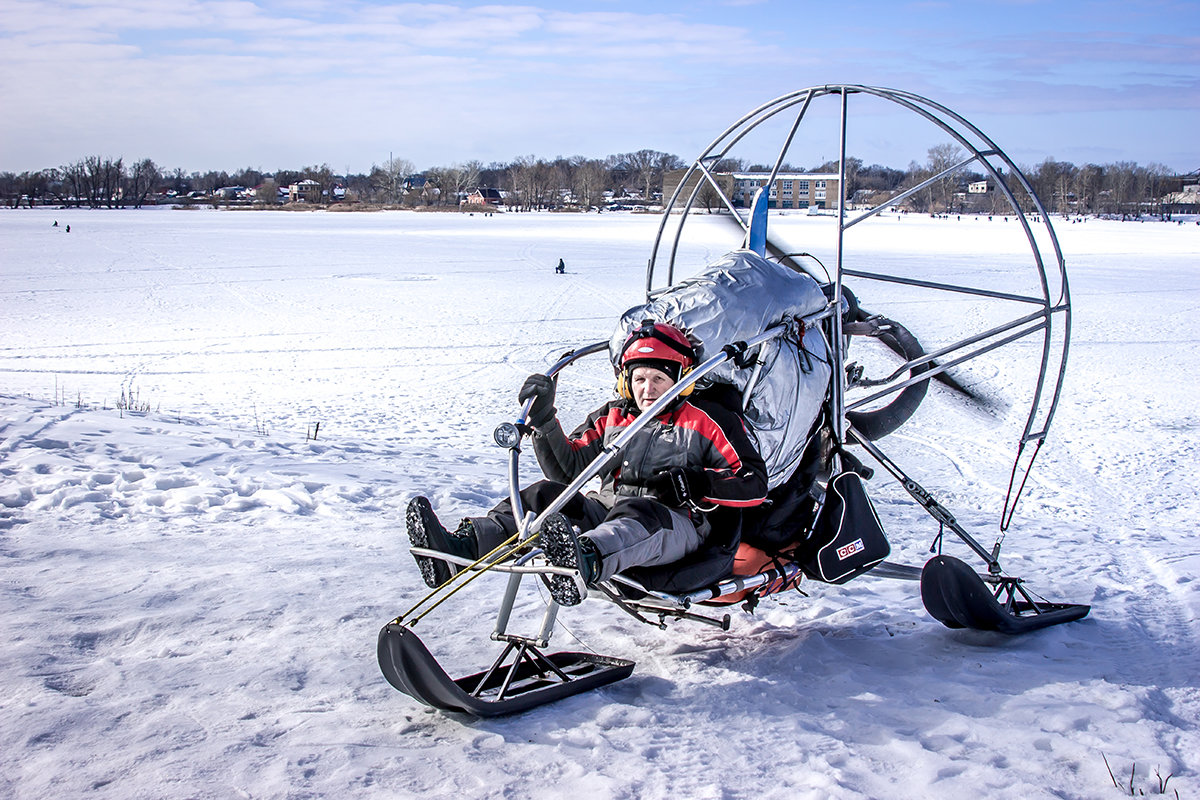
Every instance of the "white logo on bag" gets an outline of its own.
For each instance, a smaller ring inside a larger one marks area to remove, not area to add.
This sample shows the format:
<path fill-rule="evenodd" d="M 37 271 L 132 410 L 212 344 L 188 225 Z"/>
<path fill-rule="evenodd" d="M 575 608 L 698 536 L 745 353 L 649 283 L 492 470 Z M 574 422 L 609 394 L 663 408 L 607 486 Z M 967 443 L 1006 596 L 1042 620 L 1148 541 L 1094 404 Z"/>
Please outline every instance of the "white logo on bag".
<path fill-rule="evenodd" d="M 654 348 L 647 346 L 642 346 L 638 348 L 638 352 L 643 353 L 650 353 L 654 352 Z"/>
<path fill-rule="evenodd" d="M 837 554 L 839 560 L 844 560 L 857 553 L 866 549 L 861 538 L 838 549 Z"/>

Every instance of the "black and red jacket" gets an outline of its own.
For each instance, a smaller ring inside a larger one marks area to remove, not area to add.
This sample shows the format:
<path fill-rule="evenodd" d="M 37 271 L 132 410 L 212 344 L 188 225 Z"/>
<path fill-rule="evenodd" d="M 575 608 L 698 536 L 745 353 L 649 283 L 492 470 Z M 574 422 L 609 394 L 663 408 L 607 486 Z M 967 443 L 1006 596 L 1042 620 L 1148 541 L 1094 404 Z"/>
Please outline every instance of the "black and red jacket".
<path fill-rule="evenodd" d="M 741 509 L 762 504 L 768 490 L 765 465 L 739 416 L 718 404 L 698 398 L 686 400 L 647 424 L 600 473 L 602 484 L 599 498 L 611 506 L 619 496 L 654 496 L 646 485 L 655 474 L 673 467 L 706 469 L 712 487 L 699 504 Z M 613 400 L 592 413 L 567 437 L 557 420 L 537 431 L 533 438 L 534 449 L 543 472 L 550 480 L 569 483 L 636 419 L 640 413 L 631 400 Z"/>

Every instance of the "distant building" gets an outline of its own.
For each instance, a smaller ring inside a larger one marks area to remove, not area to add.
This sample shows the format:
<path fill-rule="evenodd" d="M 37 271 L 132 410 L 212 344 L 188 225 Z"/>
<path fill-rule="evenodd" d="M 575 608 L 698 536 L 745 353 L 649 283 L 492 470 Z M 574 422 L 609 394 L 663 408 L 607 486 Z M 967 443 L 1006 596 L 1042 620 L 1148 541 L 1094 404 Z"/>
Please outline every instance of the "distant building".
<path fill-rule="evenodd" d="M 1190 185 L 1184 185 L 1182 191 L 1169 194 L 1163 200 L 1164 211 L 1173 214 L 1187 214 L 1200 213 L 1200 183 Z"/>
<path fill-rule="evenodd" d="M 476 206 L 497 206 L 504 203 L 504 198 L 500 190 L 493 188 L 477 188 L 465 194 L 463 201 L 463 205 Z"/>
<path fill-rule="evenodd" d="M 703 181 L 704 185 L 700 187 L 693 207 L 715 210 L 724 206 L 709 181 L 697 170 L 688 179 L 687 183 L 679 192 L 679 202 L 685 202 Z M 683 170 L 667 171 L 663 179 L 663 198 L 670 198 L 674 194 L 687 171 Z M 734 191 L 734 181 L 732 173 L 719 173 L 712 176 L 725 196 L 732 198 Z M 611 192 L 605 192 L 606 199 L 611 199 Z"/>
<path fill-rule="evenodd" d="M 322 199 L 322 189 L 320 183 L 312 179 L 306 179 L 297 183 L 291 184 L 288 189 L 290 202 L 300 202 L 319 203 Z"/>
<path fill-rule="evenodd" d="M 839 176 L 835 173 L 781 173 L 777 174 L 769 190 L 768 199 L 768 208 L 779 209 L 836 208 L 839 195 Z M 712 175 L 736 207 L 748 207 L 758 189 L 766 186 L 770 178 L 770 172 L 723 172 Z M 663 196 L 668 198 L 675 192 L 687 171 L 677 170 L 664 174 Z M 698 173 L 693 173 L 680 197 L 688 197 L 702 178 Z M 704 205 L 702 186 L 697 197 L 699 204 Z"/>
<path fill-rule="evenodd" d="M 247 192 L 254 199 L 264 203 L 272 203 L 281 204 L 289 201 L 290 193 L 288 188 L 277 185 L 272 181 L 262 184 L 260 184 Z"/>
<path fill-rule="evenodd" d="M 986 181 L 969 182 L 967 189 L 969 194 L 987 194 L 991 189 L 990 182 Z"/>
<path fill-rule="evenodd" d="M 246 188 L 241 186 L 227 186 L 214 190 L 212 197 L 220 199 L 230 201 L 239 199 L 244 197 L 246 192 Z"/>

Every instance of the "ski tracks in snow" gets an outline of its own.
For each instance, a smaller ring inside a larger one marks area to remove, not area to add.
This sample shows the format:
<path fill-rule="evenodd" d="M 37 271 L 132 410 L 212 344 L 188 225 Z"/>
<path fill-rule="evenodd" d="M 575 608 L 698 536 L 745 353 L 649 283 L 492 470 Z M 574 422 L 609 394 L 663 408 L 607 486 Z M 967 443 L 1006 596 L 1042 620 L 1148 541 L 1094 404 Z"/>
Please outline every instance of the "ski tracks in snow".
<path fill-rule="evenodd" d="M 377 505 L 382 496 L 395 493 L 394 478 L 383 475 L 366 483 L 350 473 L 364 448 L 360 443 L 287 443 L 256 436 L 171 423 L 150 415 L 45 406 L 31 402 L 5 399 L 4 442 L 0 447 L 0 527 L 13 527 L 30 514 L 48 511 L 68 513 L 77 508 L 106 519 L 168 518 L 193 515 L 207 517 L 268 511 L 289 514 L 336 514 L 339 508 Z M 375 462 L 386 446 L 373 445 Z"/>
<path fill-rule="evenodd" d="M 1060 433 L 1050 441 L 1042 471 L 1071 477 L 1071 481 L 1034 494 L 1025 514 L 1047 518 L 1021 539 L 1022 562 L 1039 565 L 1051 577 L 1056 565 L 1062 584 L 1032 585 L 1050 598 L 1092 603 L 1091 614 L 1073 637 L 1098 649 L 1095 667 L 1084 686 L 1115 713 L 1142 721 L 1119 741 L 1096 743 L 1111 761 L 1161 769 L 1162 774 L 1194 775 L 1200 767 L 1200 731 L 1194 721 L 1200 718 L 1200 614 L 1200 551 L 1190 510 L 1195 491 L 1180 472 L 1192 473 L 1196 459 L 1195 444 L 1161 429 L 1163 420 L 1153 417 L 1128 421 L 1099 440 L 1089 425 L 1112 425 L 1112 418 L 1094 419 L 1105 401 L 1086 396 L 1097 387 L 1069 400 L 1059 417 Z M 1091 586 L 1092 598 L 1061 595 Z M 1170 469 L 1169 464 L 1186 464 L 1186 470 Z M 1059 553 L 1075 553 L 1068 560 Z"/>

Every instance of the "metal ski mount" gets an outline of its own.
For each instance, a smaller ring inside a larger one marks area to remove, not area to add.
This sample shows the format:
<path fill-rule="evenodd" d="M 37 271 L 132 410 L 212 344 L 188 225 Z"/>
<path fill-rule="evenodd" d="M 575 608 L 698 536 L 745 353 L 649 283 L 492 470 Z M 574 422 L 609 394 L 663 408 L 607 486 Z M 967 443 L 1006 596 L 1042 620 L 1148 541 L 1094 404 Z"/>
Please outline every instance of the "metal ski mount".
<path fill-rule="evenodd" d="M 414 555 L 440 557 L 466 568 L 454 580 L 470 581 L 487 570 L 510 574 L 492 639 L 505 645 L 500 655 L 488 669 L 457 679 L 451 678 L 412 630 L 424 615 L 400 617 L 385 625 L 379 635 L 377 653 L 381 671 L 393 687 L 432 707 L 486 717 L 517 713 L 623 679 L 632 673 L 635 661 L 585 652 L 543 653 L 553 631 L 559 606 L 552 600 L 548 603 L 539 631 L 534 637 L 516 636 L 507 631 L 520 583 L 525 575 L 545 576 L 551 574 L 578 575 L 572 570 L 528 563 L 540 552 L 532 549 L 510 561 L 486 557 L 478 562 L 414 547 Z M 713 617 L 691 612 L 692 606 L 754 590 L 770 593 L 777 587 L 794 587 L 800 580 L 800 567 L 790 563 L 749 576 L 733 576 L 712 586 L 682 595 L 655 592 L 622 575 L 598 587 L 610 602 L 639 620 L 665 629 L 667 619 L 689 620 L 728 630 L 731 619 L 728 613 Z"/>
<path fill-rule="evenodd" d="M 500 716 L 520 712 L 628 677 L 634 668 L 634 661 L 580 652 L 560 652 L 545 656 L 532 641 L 518 637 L 503 637 L 507 644 L 499 658 L 486 671 L 452 680 L 412 630 L 401 623 L 390 623 L 381 632 L 378 645 L 379 662 L 384 676 L 395 688 L 432 707 L 484 717 Z"/>
<path fill-rule="evenodd" d="M 1046 601 L 1027 590 L 1022 579 L 1004 575 L 999 560 L 1000 542 L 989 551 L 960 525 L 950 512 L 927 491 L 906 474 L 874 444 L 851 427 L 847 433 L 854 443 L 863 446 L 940 525 L 957 536 L 988 565 L 988 575 L 981 575 L 962 560 L 940 553 L 941 532 L 934 544 L 939 553 L 927 562 L 919 574 L 922 601 L 928 613 L 949 628 L 967 628 L 1016 635 L 1083 618 L 1090 612 L 1090 605 L 1057 603 Z"/>
<path fill-rule="evenodd" d="M 392 622 L 381 631 L 378 644 L 378 660 L 385 678 L 397 689 L 434 708 L 488 717 L 517 713 L 628 677 L 634 668 L 634 661 L 580 652 L 562 652 L 544 655 L 533 640 L 513 636 L 499 637 L 507 646 L 488 670 L 452 680 L 412 630 L 402 623 Z"/>
<path fill-rule="evenodd" d="M 424 615 L 402 616 L 385 625 L 378 636 L 377 655 L 382 673 L 393 687 L 432 707 L 486 717 L 517 713 L 627 678 L 636 664 L 631 660 L 585 652 L 544 653 L 554 628 L 559 605 L 549 600 L 539 632 L 533 637 L 513 635 L 507 630 L 521 581 L 527 575 L 544 577 L 550 574 L 578 575 L 572 570 L 528 563 L 540 552 L 532 548 L 512 561 L 487 558 L 475 562 L 426 549 L 412 548 L 414 555 L 440 557 L 466 568 L 451 581 L 470 581 L 487 570 L 510 574 L 491 639 L 505 644 L 499 657 L 485 670 L 460 678 L 451 678 L 412 629 Z M 776 582 L 797 581 L 799 575 L 769 570 L 759 575 L 731 578 L 716 585 L 683 596 L 654 592 L 623 576 L 614 579 L 612 586 L 601 584 L 599 588 L 616 606 L 643 622 L 664 627 L 668 618 L 700 622 L 729 630 L 730 614 L 712 618 L 689 611 L 693 604 Z M 639 598 L 632 599 L 615 585 L 620 583 Z M 657 623 L 648 617 L 658 615 Z"/>
<path fill-rule="evenodd" d="M 555 624 L 559 604 L 550 601 L 544 613 L 539 633 L 531 638 L 508 633 L 507 628 L 523 574 L 555 572 L 557 568 L 527 566 L 537 551 L 531 551 L 509 563 L 490 562 L 488 556 L 473 562 L 413 547 L 415 555 L 437 555 L 467 568 L 450 580 L 461 585 L 488 570 L 510 573 L 492 640 L 505 643 L 501 653 L 487 670 L 456 679 L 451 678 L 412 630 L 424 614 L 408 618 L 402 616 L 384 626 L 378 637 L 377 654 L 381 672 L 393 687 L 434 708 L 487 718 L 517 713 L 628 677 L 634 668 L 634 661 L 583 652 L 543 653 Z M 448 584 L 431 593 L 430 597 L 447 588 Z"/>

